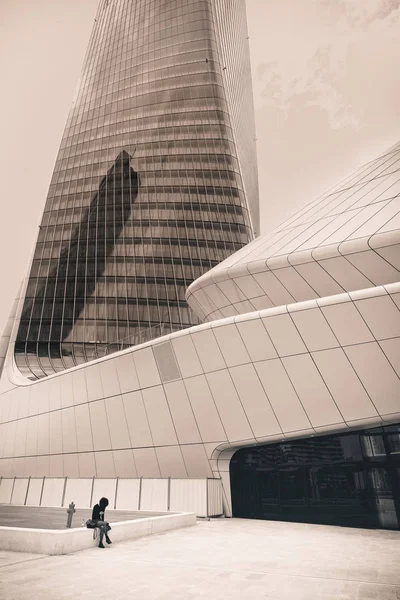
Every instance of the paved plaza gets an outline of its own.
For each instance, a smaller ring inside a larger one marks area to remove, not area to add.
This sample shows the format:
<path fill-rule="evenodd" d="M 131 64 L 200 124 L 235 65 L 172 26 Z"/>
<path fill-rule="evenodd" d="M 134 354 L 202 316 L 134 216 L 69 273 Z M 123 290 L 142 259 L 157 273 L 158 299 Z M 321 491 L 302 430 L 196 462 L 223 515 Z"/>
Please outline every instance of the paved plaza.
<path fill-rule="evenodd" d="M 28 507 L 20 506 L 0 505 L 0 526 L 47 529 L 66 529 L 67 519 L 67 508 Z M 169 514 L 164 512 L 132 511 L 117 510 L 107 509 L 106 516 L 108 522 L 115 523 L 120 521 L 133 520 L 139 519 L 151 516 L 159 516 Z M 92 509 L 77 509 L 73 515 L 71 527 L 76 528 L 81 527 L 83 522 L 91 518 Z"/>
<path fill-rule="evenodd" d="M 313 525 L 222 518 L 209 521 L 200 521 L 196 526 L 155 536 L 112 545 L 104 550 L 96 548 L 65 556 L 46 556 L 18 553 L 0 552 L 0 600 L 6 600 L 75 600 L 100 599 L 124 600 L 130 598 L 137 600 L 255 600 L 268 598 L 272 600 L 400 600 L 400 532 L 352 529 Z"/>

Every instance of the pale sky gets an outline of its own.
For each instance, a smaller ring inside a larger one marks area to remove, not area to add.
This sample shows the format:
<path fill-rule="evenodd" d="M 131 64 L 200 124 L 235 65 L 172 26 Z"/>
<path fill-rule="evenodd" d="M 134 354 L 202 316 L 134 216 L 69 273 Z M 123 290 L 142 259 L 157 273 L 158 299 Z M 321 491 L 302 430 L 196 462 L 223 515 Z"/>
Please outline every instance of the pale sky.
<path fill-rule="evenodd" d="M 260 182 L 261 232 L 266 233 L 300 207 L 325 191 L 341 179 L 400 139 L 399 109 L 400 105 L 400 0 L 246 0 L 251 50 Z M 0 68 L 2 93 L 0 97 L 0 269 L 0 333 L 4 326 L 33 249 L 50 179 L 99 0 L 0 0 Z"/>

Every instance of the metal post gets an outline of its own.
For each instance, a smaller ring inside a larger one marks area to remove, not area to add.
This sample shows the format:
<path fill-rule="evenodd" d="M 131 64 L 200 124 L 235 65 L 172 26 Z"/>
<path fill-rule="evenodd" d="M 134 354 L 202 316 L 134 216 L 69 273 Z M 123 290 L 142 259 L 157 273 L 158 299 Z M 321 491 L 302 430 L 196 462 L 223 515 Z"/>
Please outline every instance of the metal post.
<path fill-rule="evenodd" d="M 15 476 L 14 479 L 11 492 L 10 500 L 10 504 L 12 504 L 12 502 L 14 490 L 16 478 Z"/>
<path fill-rule="evenodd" d="M 65 476 L 64 483 L 62 497 L 61 504 L 62 508 L 64 505 L 65 497 L 67 481 L 68 478 L 66 477 Z"/>
<path fill-rule="evenodd" d="M 93 501 L 93 495 L 94 487 L 95 477 L 93 477 L 92 480 L 91 494 L 90 499 L 90 507 L 92 507 Z"/>
<path fill-rule="evenodd" d="M 170 500 L 171 482 L 171 477 L 168 477 L 168 484 L 167 501 L 167 511 L 170 511 Z"/>
<path fill-rule="evenodd" d="M 39 503 L 39 506 L 41 506 L 42 499 L 44 488 L 45 481 L 46 477 L 44 475 L 43 479 L 41 491 Z"/>
<path fill-rule="evenodd" d="M 29 475 L 28 482 L 25 498 L 24 505 L 25 507 L 26 505 L 28 496 L 29 492 L 30 485 L 31 479 L 31 478 Z"/>
<path fill-rule="evenodd" d="M 139 490 L 138 508 L 139 512 L 141 508 L 141 500 L 142 484 L 142 477 L 140 477 Z"/>
<path fill-rule="evenodd" d="M 117 499 L 118 489 L 119 477 L 117 477 L 116 480 L 115 496 L 114 503 L 114 509 L 116 509 Z"/>

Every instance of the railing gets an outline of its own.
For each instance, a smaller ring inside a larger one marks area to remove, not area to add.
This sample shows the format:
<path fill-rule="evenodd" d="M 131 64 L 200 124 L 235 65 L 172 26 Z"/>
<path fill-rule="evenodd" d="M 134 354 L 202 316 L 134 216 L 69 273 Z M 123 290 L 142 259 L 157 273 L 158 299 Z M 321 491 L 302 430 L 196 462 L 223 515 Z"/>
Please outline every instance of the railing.
<path fill-rule="evenodd" d="M 0 478 L 0 504 L 30 506 L 57 507 L 67 507 L 73 502 L 77 508 L 90 508 L 103 496 L 109 498 L 109 509 L 139 510 L 169 512 L 194 512 L 199 517 L 211 517 L 223 515 L 222 498 L 222 483 L 220 479 L 214 478 L 195 479 L 155 478 L 109 478 L 61 478 Z"/>

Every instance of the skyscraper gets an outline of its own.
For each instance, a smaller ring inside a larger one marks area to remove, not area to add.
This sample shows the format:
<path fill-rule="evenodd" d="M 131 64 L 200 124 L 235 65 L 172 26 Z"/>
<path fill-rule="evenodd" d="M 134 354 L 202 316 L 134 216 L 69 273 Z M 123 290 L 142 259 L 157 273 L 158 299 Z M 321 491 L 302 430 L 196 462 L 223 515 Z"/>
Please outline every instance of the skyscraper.
<path fill-rule="evenodd" d="M 22 373 L 31 378 L 40 378 L 102 356 L 108 353 L 199 323 L 185 301 L 185 290 L 192 281 L 252 240 L 258 229 L 258 197 L 254 124 L 245 4 L 242 0 L 101 0 L 74 102 L 67 121 L 50 186 L 31 267 L 15 347 L 16 364 Z"/>

